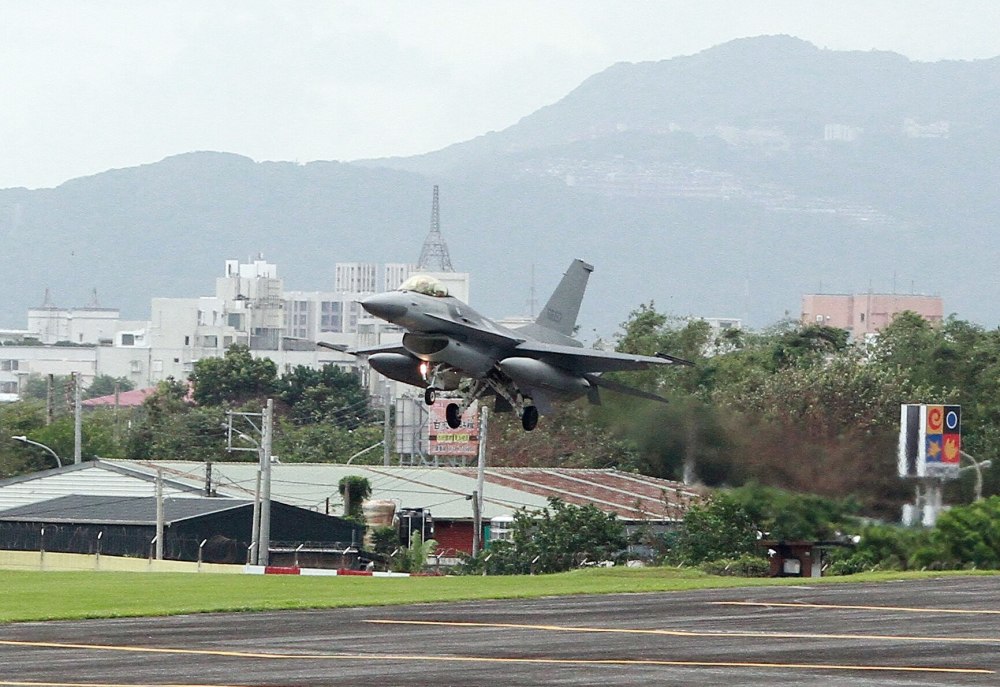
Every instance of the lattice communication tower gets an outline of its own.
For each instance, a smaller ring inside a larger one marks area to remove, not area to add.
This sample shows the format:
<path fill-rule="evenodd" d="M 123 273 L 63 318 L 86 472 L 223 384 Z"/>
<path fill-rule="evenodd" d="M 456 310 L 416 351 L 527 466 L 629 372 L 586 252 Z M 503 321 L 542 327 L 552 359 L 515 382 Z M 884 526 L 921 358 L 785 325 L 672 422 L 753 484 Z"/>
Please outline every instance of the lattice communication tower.
<path fill-rule="evenodd" d="M 417 267 L 418 271 L 443 272 L 454 272 L 447 246 L 440 232 L 439 199 L 439 190 L 437 184 L 433 188 L 433 199 L 430 231 L 423 245 Z"/>

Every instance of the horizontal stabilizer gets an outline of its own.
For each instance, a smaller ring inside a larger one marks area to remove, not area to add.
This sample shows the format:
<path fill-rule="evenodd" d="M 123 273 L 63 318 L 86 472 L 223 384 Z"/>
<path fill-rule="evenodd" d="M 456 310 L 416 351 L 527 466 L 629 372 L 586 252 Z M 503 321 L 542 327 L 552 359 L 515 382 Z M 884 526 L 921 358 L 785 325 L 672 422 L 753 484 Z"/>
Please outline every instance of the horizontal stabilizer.
<path fill-rule="evenodd" d="M 695 363 L 684 359 L 667 354 L 658 352 L 654 354 L 654 357 L 660 358 L 669 361 L 670 363 L 677 364 L 687 366 L 695 366 Z"/>
<path fill-rule="evenodd" d="M 643 370 L 665 365 L 677 364 L 680 359 L 670 359 L 659 356 L 643 356 L 603 350 L 553 344 L 535 341 L 527 341 L 516 346 L 515 354 L 535 358 L 577 373 Z"/>
<path fill-rule="evenodd" d="M 584 378 L 596 387 L 602 387 L 623 394 L 664 403 L 670 402 L 665 398 L 653 393 L 631 387 L 601 376 L 589 374 Z M 591 403 L 594 403 L 592 398 Z"/>

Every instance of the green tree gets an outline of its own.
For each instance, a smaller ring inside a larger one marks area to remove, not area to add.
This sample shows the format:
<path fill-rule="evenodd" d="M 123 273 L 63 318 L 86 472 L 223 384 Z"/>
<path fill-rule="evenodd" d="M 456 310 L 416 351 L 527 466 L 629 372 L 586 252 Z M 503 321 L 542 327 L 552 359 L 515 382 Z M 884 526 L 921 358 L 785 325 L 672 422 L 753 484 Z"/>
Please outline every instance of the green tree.
<path fill-rule="evenodd" d="M 36 430 L 45 426 L 45 403 L 33 400 L 0 404 L 0 479 L 11 477 L 47 468 L 55 467 L 53 459 L 42 450 L 11 440 L 11 436 L 27 436 L 34 439 Z"/>
<path fill-rule="evenodd" d="M 371 529 L 371 545 L 374 552 L 386 556 L 391 555 L 395 550 L 399 548 L 400 542 L 399 533 L 396 528 L 389 526 L 383 526 Z"/>
<path fill-rule="evenodd" d="M 261 402 L 274 391 L 277 375 L 277 365 L 269 358 L 255 358 L 246 346 L 233 345 L 229 348 L 223 358 L 205 358 L 196 362 L 190 377 L 193 387 L 193 399 L 200 405 L 217 406 L 226 405 L 232 407 L 240 406 L 254 400 Z"/>
<path fill-rule="evenodd" d="M 753 483 L 741 487 L 727 490 L 726 495 L 743 508 L 753 522 L 769 539 L 786 540 L 811 540 L 832 539 L 857 527 L 855 518 L 859 505 L 850 499 L 830 499 L 813 494 L 792 492 Z"/>
<path fill-rule="evenodd" d="M 723 493 L 716 495 L 705 504 L 692 506 L 685 515 L 684 520 L 672 543 L 669 560 L 691 566 L 722 559 L 735 559 L 754 552 L 758 529 L 747 509 L 732 496 Z"/>
<path fill-rule="evenodd" d="M 653 355 L 657 353 L 667 353 L 696 363 L 695 368 L 670 366 L 659 367 L 643 372 L 634 372 L 621 377 L 623 381 L 655 393 L 662 393 L 672 390 L 693 391 L 699 385 L 700 373 L 697 363 L 703 360 L 713 344 L 710 325 L 702 320 L 671 317 L 657 311 L 651 301 L 631 312 L 627 321 L 621 325 L 622 331 L 618 338 L 616 350 L 620 352 L 643 355 Z"/>
<path fill-rule="evenodd" d="M 859 532 L 860 539 L 855 546 L 834 549 L 829 553 L 830 574 L 840 575 L 857 573 L 879 569 L 886 570 L 906 570 L 912 567 L 911 562 L 917 552 L 926 548 L 930 538 L 931 531 L 923 528 L 888 525 L 868 525 Z"/>
<path fill-rule="evenodd" d="M 233 460 L 235 456 L 227 452 L 224 429 L 226 417 L 224 408 L 216 406 L 194 407 L 186 400 L 188 389 L 187 384 L 171 379 L 158 383 L 156 391 L 146 398 L 141 409 L 132 420 L 132 428 L 127 440 L 126 456 L 131 459 Z M 242 457 L 246 454 L 236 454 Z"/>
<path fill-rule="evenodd" d="M 52 402 L 52 411 L 54 416 L 64 415 L 71 412 L 75 396 L 72 385 L 72 377 L 68 375 L 53 375 L 51 384 Z M 48 375 L 32 373 L 25 379 L 20 395 L 22 400 L 36 400 L 46 404 L 49 392 L 49 382 Z"/>
<path fill-rule="evenodd" d="M 972 567 L 986 569 L 1000 569 L 1000 496 L 995 496 L 964 506 L 954 507 L 939 516 L 935 527 L 930 536 L 930 543 L 914 555 L 914 564 L 919 567 L 952 568 Z"/>
<path fill-rule="evenodd" d="M 364 464 L 383 463 L 383 451 L 374 449 L 382 440 L 384 431 L 382 427 L 373 425 L 361 426 L 353 430 L 327 423 L 298 425 L 282 417 L 276 423 L 273 452 L 286 462 L 345 462 L 353 456 L 358 456 L 352 461 L 356 464 Z"/>
<path fill-rule="evenodd" d="M 116 391 L 116 387 L 119 392 L 132 391 L 135 387 L 134 383 L 124 377 L 114 377 L 102 374 L 94 377 L 92 382 L 82 393 L 83 399 L 88 399 L 113 395 Z"/>
<path fill-rule="evenodd" d="M 414 573 L 423 571 L 427 565 L 427 560 L 437 548 L 437 541 L 433 539 L 423 541 L 421 533 L 416 533 L 412 536 L 409 548 L 401 548 L 391 559 L 391 567 L 396 571 Z"/>
<path fill-rule="evenodd" d="M 275 390 L 277 397 L 288 409 L 290 419 L 299 424 L 327 422 L 350 430 L 373 420 L 367 390 L 361 386 L 359 376 L 354 372 L 345 371 L 335 364 L 326 364 L 319 370 L 300 365 L 283 375 L 276 383 Z"/>
<path fill-rule="evenodd" d="M 341 478 L 338 484 L 338 489 L 344 501 L 346 507 L 344 518 L 364 526 L 365 522 L 362 505 L 364 500 L 371 496 L 371 484 L 367 478 L 355 475 L 348 475 Z"/>
<path fill-rule="evenodd" d="M 586 561 L 611 560 L 628 545 L 623 524 L 612 514 L 603 512 L 591 505 L 577 506 L 552 498 L 547 508 L 535 511 L 522 511 L 515 513 L 510 542 L 493 542 L 481 558 L 490 555 L 486 568 L 492 574 L 512 574 L 561 572 L 575 567 Z"/>

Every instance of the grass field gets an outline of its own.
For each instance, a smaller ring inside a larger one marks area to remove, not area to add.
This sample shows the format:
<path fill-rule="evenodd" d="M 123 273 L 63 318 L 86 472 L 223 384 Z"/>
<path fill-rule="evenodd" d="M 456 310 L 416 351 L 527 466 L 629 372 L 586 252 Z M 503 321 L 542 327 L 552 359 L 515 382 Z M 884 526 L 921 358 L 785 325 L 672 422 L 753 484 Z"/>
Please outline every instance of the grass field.
<path fill-rule="evenodd" d="M 583 570 L 551 575 L 495 577 L 423 577 L 401 578 L 226 575 L 165 573 L 0 571 L 0 622 L 166 615 L 203 612 L 280 610 L 505 598 L 521 598 L 558 595 L 691 590 L 690 589 L 792 584 L 841 583 L 934 577 L 955 573 L 879 573 L 805 580 L 800 578 L 756 579 L 709 576 L 696 571 L 665 568 L 625 569 L 625 568 Z"/>

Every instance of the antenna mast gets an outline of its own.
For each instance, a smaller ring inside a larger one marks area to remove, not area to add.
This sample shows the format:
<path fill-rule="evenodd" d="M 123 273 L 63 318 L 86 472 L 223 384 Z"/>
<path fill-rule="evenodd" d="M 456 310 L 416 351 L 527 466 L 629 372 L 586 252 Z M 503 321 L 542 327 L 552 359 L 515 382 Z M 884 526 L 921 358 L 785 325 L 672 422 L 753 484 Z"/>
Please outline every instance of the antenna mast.
<path fill-rule="evenodd" d="M 430 231 L 423 245 L 417 267 L 418 271 L 451 272 L 455 271 L 451 263 L 448 249 L 440 231 L 439 200 L 439 187 L 434 184 Z"/>

